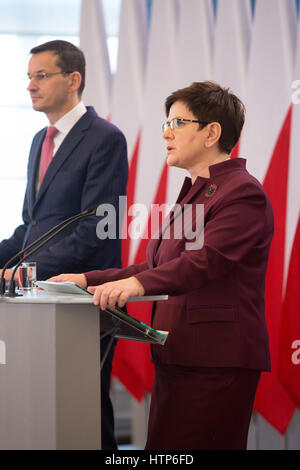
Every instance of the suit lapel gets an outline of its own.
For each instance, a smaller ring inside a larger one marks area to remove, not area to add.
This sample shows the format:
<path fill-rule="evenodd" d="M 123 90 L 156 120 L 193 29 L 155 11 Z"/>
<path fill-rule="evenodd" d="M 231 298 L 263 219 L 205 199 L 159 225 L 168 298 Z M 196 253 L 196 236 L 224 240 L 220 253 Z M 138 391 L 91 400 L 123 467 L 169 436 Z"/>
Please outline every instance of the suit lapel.
<path fill-rule="evenodd" d="M 38 136 L 34 146 L 32 149 L 31 159 L 29 168 L 28 179 L 28 186 L 29 192 L 28 196 L 29 202 L 29 211 L 32 212 L 33 207 L 35 203 L 36 197 L 36 190 L 37 174 L 38 174 L 40 158 L 42 145 L 46 134 L 46 128 L 41 131 L 39 136 Z"/>
<path fill-rule="evenodd" d="M 195 182 L 193 186 L 191 186 L 191 182 L 189 178 L 186 178 L 181 189 L 180 193 L 176 202 L 177 207 L 173 213 L 165 218 L 162 224 L 159 228 L 159 237 L 156 239 L 151 241 L 149 245 L 149 250 L 147 253 L 147 261 L 152 267 L 155 266 L 155 257 L 159 249 L 163 236 L 168 227 L 175 221 L 173 220 L 181 214 L 185 204 L 191 203 L 194 199 L 207 183 L 210 180 L 203 178 L 198 178 Z M 177 206 L 180 205 L 180 207 Z"/>
<path fill-rule="evenodd" d="M 171 215 L 166 218 L 162 225 L 160 229 L 160 239 L 163 234 L 174 221 L 176 217 L 181 215 L 185 204 L 192 203 L 193 200 L 208 182 L 208 179 L 202 178 L 197 178 L 195 182 L 192 187 L 189 178 L 186 178 L 183 185 L 178 198 L 176 202 L 176 206 L 175 211 L 171 213 Z"/>
<path fill-rule="evenodd" d="M 183 208 L 184 204 L 191 203 L 193 200 L 203 188 L 206 184 L 208 184 L 210 180 L 207 178 L 202 178 L 198 177 L 192 186 L 190 186 L 189 190 L 186 192 L 181 192 L 181 193 L 177 201 Z"/>
<path fill-rule="evenodd" d="M 60 146 L 48 168 L 36 198 L 34 205 L 35 208 L 47 190 L 49 186 L 53 180 L 55 176 L 63 164 L 69 157 L 77 146 L 85 136 L 86 129 L 90 126 L 90 123 L 92 119 L 92 115 L 87 112 L 82 117 L 74 126 L 65 138 Z"/>

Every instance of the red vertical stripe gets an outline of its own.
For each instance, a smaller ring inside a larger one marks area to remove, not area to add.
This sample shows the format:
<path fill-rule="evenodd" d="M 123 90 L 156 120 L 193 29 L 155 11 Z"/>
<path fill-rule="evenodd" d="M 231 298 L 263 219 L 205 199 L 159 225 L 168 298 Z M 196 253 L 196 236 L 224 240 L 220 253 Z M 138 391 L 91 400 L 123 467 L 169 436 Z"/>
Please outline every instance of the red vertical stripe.
<path fill-rule="evenodd" d="M 300 408 L 300 289 L 299 291 L 300 283 L 300 218 L 299 218 L 292 251 L 287 282 L 285 297 L 282 311 L 281 334 L 280 343 L 279 366 L 279 377 L 283 385 L 298 408 Z"/>
<path fill-rule="evenodd" d="M 135 146 L 130 162 L 128 181 L 127 188 L 127 204 L 125 216 L 125 227 L 123 230 L 122 234 L 124 237 L 122 240 L 122 266 L 127 268 L 129 261 L 131 241 L 128 235 L 128 231 L 127 229 L 130 223 L 131 218 L 128 214 L 128 209 L 134 202 L 135 196 L 136 180 L 138 160 L 139 151 L 141 135 L 141 130 L 137 137 Z"/>
<path fill-rule="evenodd" d="M 123 340 L 118 342 L 116 349 L 113 370 L 113 375 L 117 377 L 127 389 L 137 400 L 141 400 L 147 392 L 151 392 L 153 379 L 153 367 L 150 356 L 150 345 L 143 343 Z M 142 303 L 132 303 L 127 305 L 128 313 L 139 320 L 150 325 L 152 304 L 148 302 Z M 168 174 L 168 168 L 166 164 L 163 169 L 157 189 L 153 204 L 162 204 L 166 202 Z M 149 239 L 141 239 L 135 259 L 134 263 L 140 263 L 145 261 L 146 257 L 146 250 Z M 151 235 L 151 216 L 149 216 L 147 234 Z"/>
<path fill-rule="evenodd" d="M 276 144 L 264 182 L 264 187 L 270 198 L 274 212 L 275 230 L 270 252 L 266 283 L 266 319 L 270 340 L 271 362 L 272 372 L 263 374 L 258 389 L 255 402 L 255 409 L 263 416 L 280 432 L 284 434 L 294 411 L 295 407 L 290 398 L 278 379 L 278 359 L 280 336 L 280 324 L 283 290 L 284 261 L 287 203 L 287 191 L 291 125 L 292 107 L 290 107 Z"/>
<path fill-rule="evenodd" d="M 231 155 L 231 159 L 237 158 L 239 156 L 239 152 L 240 142 L 239 140 L 233 149 Z"/>

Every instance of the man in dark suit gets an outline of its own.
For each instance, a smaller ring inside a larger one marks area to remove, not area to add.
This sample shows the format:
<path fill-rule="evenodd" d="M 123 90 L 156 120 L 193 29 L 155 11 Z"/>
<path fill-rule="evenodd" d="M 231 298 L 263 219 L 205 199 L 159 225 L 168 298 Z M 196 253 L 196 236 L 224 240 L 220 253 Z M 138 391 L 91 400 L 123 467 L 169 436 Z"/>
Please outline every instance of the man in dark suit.
<path fill-rule="evenodd" d="M 118 213 L 118 197 L 126 194 L 128 170 L 126 142 L 121 131 L 105 120 L 100 118 L 92 107 L 85 107 L 81 99 L 85 78 L 85 61 L 83 53 L 72 44 L 65 41 L 58 40 L 43 44 L 32 49 L 28 68 L 29 90 L 34 110 L 45 113 L 49 121 L 49 127 L 41 130 L 34 137 L 29 155 L 27 185 L 23 209 L 23 224 L 16 228 L 12 236 L 0 243 L 0 266 L 2 266 L 15 254 L 61 221 L 86 209 L 98 206 L 102 203 L 112 204 Z M 99 219 L 91 216 L 71 225 L 48 243 L 31 258 L 37 263 L 37 278 L 43 280 L 63 272 L 78 272 L 121 266 L 121 245 L 118 239 L 99 240 L 95 230 Z M 110 376 L 112 364 L 113 350 L 111 350 L 102 372 L 101 388 L 102 396 L 102 448 L 111 449 L 116 447 L 113 431 L 113 412 L 109 396 Z M 11 271 L 7 270 L 6 277 L 9 278 Z M 103 340 L 100 348 L 106 349 Z"/>

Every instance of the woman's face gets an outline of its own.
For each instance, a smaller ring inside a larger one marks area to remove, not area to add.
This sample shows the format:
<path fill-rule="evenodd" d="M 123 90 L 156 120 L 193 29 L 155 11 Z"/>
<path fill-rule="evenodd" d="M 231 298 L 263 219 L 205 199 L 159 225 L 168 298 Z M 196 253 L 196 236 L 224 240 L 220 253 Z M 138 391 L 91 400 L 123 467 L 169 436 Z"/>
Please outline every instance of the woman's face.
<path fill-rule="evenodd" d="M 205 142 L 207 135 L 207 128 L 200 129 L 198 123 L 187 122 L 180 124 L 184 127 L 172 129 L 169 126 L 163 134 L 163 138 L 166 140 L 167 156 L 167 165 L 185 169 L 191 172 L 194 167 L 201 162 L 202 156 L 206 149 Z M 193 120 L 198 120 L 189 109 L 184 102 L 178 101 L 171 106 L 167 120 L 169 122 L 175 118 Z"/>

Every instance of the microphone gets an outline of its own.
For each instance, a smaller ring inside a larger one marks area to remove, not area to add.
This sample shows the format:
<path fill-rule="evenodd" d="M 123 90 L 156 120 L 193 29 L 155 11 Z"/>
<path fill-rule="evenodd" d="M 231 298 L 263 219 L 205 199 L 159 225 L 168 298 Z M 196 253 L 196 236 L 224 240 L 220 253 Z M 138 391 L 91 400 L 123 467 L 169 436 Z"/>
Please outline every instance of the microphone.
<path fill-rule="evenodd" d="M 24 254 L 26 255 L 22 258 L 21 258 L 14 268 L 12 274 L 11 278 L 9 282 L 8 291 L 8 295 L 13 297 L 17 295 L 15 292 L 15 284 L 14 277 L 16 272 L 18 268 L 22 262 L 41 248 L 49 241 L 62 231 L 72 223 L 82 218 L 89 216 L 95 215 L 98 207 L 94 207 L 86 210 L 80 213 L 70 217 L 61 222 L 53 227 L 48 231 L 41 236 L 23 249 L 7 261 L 2 270 L 0 281 L 0 294 L 2 297 L 5 293 L 5 280 L 4 275 L 6 270 L 11 263 L 16 259 L 20 257 Z"/>

